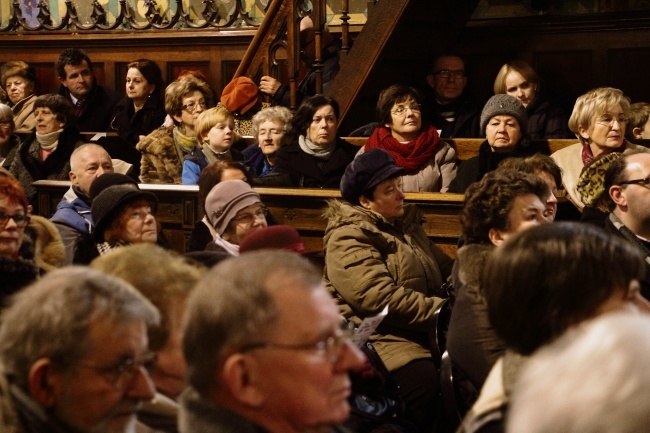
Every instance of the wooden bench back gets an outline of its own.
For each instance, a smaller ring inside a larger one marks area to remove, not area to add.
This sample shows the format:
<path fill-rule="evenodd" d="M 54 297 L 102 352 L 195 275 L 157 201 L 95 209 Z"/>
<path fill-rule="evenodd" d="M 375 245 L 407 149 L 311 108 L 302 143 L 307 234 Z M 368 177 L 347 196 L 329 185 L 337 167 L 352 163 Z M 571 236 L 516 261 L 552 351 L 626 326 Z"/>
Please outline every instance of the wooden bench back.
<path fill-rule="evenodd" d="M 442 140 L 447 142 L 455 149 L 460 160 L 466 160 L 478 155 L 478 150 L 480 146 L 485 140 L 480 138 L 462 138 L 450 139 L 446 138 Z M 549 139 L 547 140 L 540 140 L 543 149 L 544 144 L 546 145 L 551 153 L 568 146 L 577 143 L 578 139 Z M 368 138 L 366 137 L 344 137 L 343 139 L 359 147 L 364 146 Z"/>

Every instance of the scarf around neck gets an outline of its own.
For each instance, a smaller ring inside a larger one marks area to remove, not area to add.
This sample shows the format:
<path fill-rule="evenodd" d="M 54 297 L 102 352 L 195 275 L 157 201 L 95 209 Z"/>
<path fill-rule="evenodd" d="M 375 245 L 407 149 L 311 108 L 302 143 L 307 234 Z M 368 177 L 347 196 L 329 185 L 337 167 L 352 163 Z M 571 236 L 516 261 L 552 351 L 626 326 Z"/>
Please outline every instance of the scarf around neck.
<path fill-rule="evenodd" d="M 194 136 L 189 136 L 180 131 L 179 127 L 173 128 L 173 138 L 176 145 L 178 149 L 182 152 L 183 156 L 189 154 L 195 149 L 198 144 L 198 139 Z"/>
<path fill-rule="evenodd" d="M 210 164 L 217 161 L 228 160 L 232 160 L 231 154 L 229 149 L 223 152 L 216 152 L 211 148 L 209 146 L 207 142 L 204 142 L 201 149 L 204 156 L 208 159 L 208 163 Z"/>
<path fill-rule="evenodd" d="M 590 164 L 597 157 L 594 157 L 593 152 L 590 147 L 588 143 L 583 145 L 581 154 L 583 165 L 586 166 Z M 622 144 L 619 148 L 613 150 L 612 152 L 624 153 L 626 147 L 626 141 L 624 140 Z"/>
<path fill-rule="evenodd" d="M 421 131 L 417 138 L 405 143 L 401 143 L 393 137 L 390 131 L 387 127 L 378 127 L 369 138 L 365 146 L 365 150 L 376 148 L 384 150 L 391 154 L 395 160 L 396 166 L 404 168 L 408 174 L 413 174 L 421 170 L 433 157 L 438 150 L 440 139 L 435 127 L 431 126 L 426 126 Z"/>
<path fill-rule="evenodd" d="M 315 157 L 322 160 L 329 160 L 336 146 L 336 140 L 326 146 L 322 147 L 315 144 L 310 140 L 303 135 L 299 135 L 299 145 L 302 150 L 306 153 Z"/>
<path fill-rule="evenodd" d="M 63 128 L 58 130 L 50 133 L 45 134 L 41 134 L 36 131 L 36 138 L 41 148 L 45 150 L 55 150 L 58 144 L 59 135 L 63 132 Z"/>

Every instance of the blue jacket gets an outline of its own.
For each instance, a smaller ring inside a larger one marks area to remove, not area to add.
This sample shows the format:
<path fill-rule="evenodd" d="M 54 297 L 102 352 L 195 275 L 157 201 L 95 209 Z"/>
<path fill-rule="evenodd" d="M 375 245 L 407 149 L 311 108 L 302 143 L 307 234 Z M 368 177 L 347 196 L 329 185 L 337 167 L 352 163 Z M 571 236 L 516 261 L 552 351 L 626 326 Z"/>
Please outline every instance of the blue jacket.
<path fill-rule="evenodd" d="M 88 234 L 92 231 L 93 223 L 91 213 L 91 208 L 90 204 L 79 198 L 75 190 L 71 186 L 57 206 L 57 210 L 50 220 L 57 223 L 61 223 L 73 228 L 82 233 Z"/>

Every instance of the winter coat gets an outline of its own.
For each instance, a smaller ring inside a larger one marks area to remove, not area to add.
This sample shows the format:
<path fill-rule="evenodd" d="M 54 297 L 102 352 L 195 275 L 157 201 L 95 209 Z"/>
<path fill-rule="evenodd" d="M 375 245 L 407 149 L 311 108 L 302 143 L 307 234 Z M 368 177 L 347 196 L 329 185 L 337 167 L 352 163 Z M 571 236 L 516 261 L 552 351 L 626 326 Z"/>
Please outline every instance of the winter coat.
<path fill-rule="evenodd" d="M 204 398 L 193 387 L 188 387 L 181 396 L 180 401 L 181 407 L 179 417 L 179 433 L 267 433 L 266 429 L 254 423 L 243 416 L 215 404 Z M 349 433 L 348 430 L 340 426 L 334 426 L 328 433 Z M 277 397 L 281 399 L 282 395 Z"/>
<path fill-rule="evenodd" d="M 141 163 L 140 182 L 145 183 L 181 184 L 182 178 L 182 165 L 184 156 L 181 151 L 174 142 L 173 133 L 175 126 L 164 128 L 158 128 L 137 143 L 137 148 L 142 154 Z"/>
<path fill-rule="evenodd" d="M 90 199 L 80 194 L 83 194 L 72 185 L 57 206 L 57 210 L 50 220 L 57 228 L 61 236 L 65 246 L 66 256 L 66 264 L 79 263 L 87 264 L 87 252 L 95 249 L 94 241 L 91 234 L 94 225 L 92 220 Z"/>
<path fill-rule="evenodd" d="M 568 146 L 553 153 L 551 157 L 562 170 L 562 180 L 567 196 L 574 205 L 580 210 L 584 209 L 584 204 L 578 191 L 577 186 L 582 170 L 584 166 L 582 158 L 582 153 L 583 145 L 581 142 Z M 622 153 L 626 154 L 635 151 L 640 151 L 650 153 L 650 149 L 643 146 L 626 141 L 626 150 Z"/>
<path fill-rule="evenodd" d="M 458 250 L 455 264 L 452 273 L 452 282 L 456 294 L 456 298 L 452 312 L 447 335 L 447 350 L 454 364 L 471 385 L 464 385 L 460 382 L 465 395 L 470 397 L 473 392 L 480 390 L 490 370 L 496 361 L 504 353 L 505 345 L 497 335 L 489 321 L 486 300 L 480 286 L 480 281 L 486 261 L 494 250 L 494 246 L 485 244 L 468 244 Z"/>
<path fill-rule="evenodd" d="M 455 433 L 503 433 L 505 429 L 505 419 L 513 388 L 524 364 L 528 358 L 510 351 L 506 351 L 503 356 L 499 358 L 489 373 L 479 397 L 463 420 L 461 425 Z"/>
<path fill-rule="evenodd" d="M 117 131 L 120 136 L 130 144 L 135 147 L 139 140 L 141 135 L 146 136 L 162 125 L 167 115 L 164 106 L 164 99 L 159 92 L 153 92 L 140 110 L 135 112 L 133 101 L 125 96 L 115 107 L 115 114 L 110 126 L 113 130 Z"/>
<path fill-rule="evenodd" d="M 14 158 L 17 153 L 21 143 L 20 137 L 14 134 L 10 138 L 4 145 L 0 146 L 0 166 L 9 169 Z"/>
<path fill-rule="evenodd" d="M 375 212 L 366 209 L 337 201 L 331 201 L 326 211 L 328 222 L 324 238 L 324 252 L 325 256 L 324 281 L 338 303 L 342 315 L 358 324 L 365 318 L 375 316 L 388 306 L 388 313 L 371 338 L 378 353 L 389 371 L 394 371 L 414 360 L 430 357 L 429 334 L 433 312 L 443 300 L 434 295 L 450 274 L 453 261 L 438 248 L 427 236 L 422 227 L 423 214 L 415 205 L 405 205 L 404 216 L 392 224 Z"/>
<path fill-rule="evenodd" d="M 568 117 L 562 108 L 549 102 L 543 95 L 538 95 L 531 104 L 526 107 L 526 111 L 528 116 L 527 131 L 528 137 L 533 140 L 554 138 L 561 139 L 572 138 L 576 136 L 568 129 Z"/>
<path fill-rule="evenodd" d="M 12 106 L 12 110 L 14 114 L 14 122 L 15 126 L 14 133 L 21 134 L 29 134 L 34 131 L 36 124 L 36 119 L 33 113 L 34 109 L 34 104 L 37 98 L 33 93 L 32 95 L 18 102 L 16 105 Z"/>
<path fill-rule="evenodd" d="M 449 104 L 441 105 L 435 101 L 435 95 L 431 95 L 430 100 L 431 102 L 425 105 L 423 116 L 429 124 L 435 126 L 438 131 L 441 138 L 477 138 L 481 137 L 479 124 L 481 109 L 467 97 L 463 95 L 457 100 Z M 453 122 L 449 122 L 441 113 L 455 111 L 455 118 Z"/>
<path fill-rule="evenodd" d="M 45 161 L 41 161 L 41 149 L 34 132 L 22 143 L 9 170 L 18 180 L 21 184 L 30 203 L 34 208 L 34 213 L 38 214 L 36 195 L 36 190 L 31 183 L 37 180 L 69 180 L 70 164 L 70 157 L 75 148 L 81 146 L 84 142 L 75 126 L 69 126 L 64 128 L 59 137 L 57 148 L 49 155 Z"/>
<path fill-rule="evenodd" d="M 358 150 L 357 147 L 337 137 L 336 147 L 329 160 L 325 161 L 322 168 L 318 166 L 323 162 L 314 156 L 308 154 L 302 150 L 297 140 L 279 149 L 276 158 L 276 174 L 260 178 L 267 180 L 282 179 L 273 186 L 287 186 L 311 188 L 333 188 L 338 189 L 340 185 L 340 180 L 349 164 L 354 158 Z M 269 186 L 274 185 L 269 182 Z"/>
<path fill-rule="evenodd" d="M 418 173 L 402 176 L 402 191 L 407 192 L 447 192 L 451 183 L 456 176 L 458 165 L 458 161 L 455 150 L 447 143 L 440 141 L 440 147 L 433 157 Z M 365 146 L 358 151 L 357 156 L 365 152 Z"/>
<path fill-rule="evenodd" d="M 463 194 L 472 183 L 480 181 L 485 174 L 496 169 L 503 160 L 514 157 L 524 157 L 531 156 L 537 153 L 548 154 L 549 152 L 548 147 L 542 143 L 522 139 L 512 152 L 504 153 L 493 152 L 486 139 L 480 146 L 478 155 L 467 160 L 461 161 L 455 178 L 451 182 L 448 192 Z"/>
<path fill-rule="evenodd" d="M 89 132 L 103 132 L 109 130 L 110 124 L 114 114 L 117 101 L 117 95 L 112 91 L 110 91 L 95 83 L 80 107 L 75 107 L 77 118 L 76 123 L 80 131 Z M 61 86 L 58 93 L 63 96 L 73 105 L 69 90 L 65 87 Z"/>
<path fill-rule="evenodd" d="M 197 185 L 202 170 L 209 165 L 208 159 L 203 152 L 201 147 L 197 146 L 193 151 L 186 155 L 185 155 L 182 167 L 182 184 L 187 185 Z M 228 153 L 216 156 L 221 160 L 230 160 L 239 162 L 243 161 L 243 157 L 241 153 L 231 147 Z"/>
<path fill-rule="evenodd" d="M 22 242 L 17 258 L 0 257 L 0 302 L 0 306 L 6 306 L 7 298 L 37 279 L 40 274 L 56 269 L 65 265 L 65 249 L 60 236 L 55 226 L 45 218 L 33 214 L 29 223 L 25 229 Z"/>
<path fill-rule="evenodd" d="M 244 159 L 244 164 L 248 169 L 253 178 L 257 178 L 274 172 L 275 166 L 273 167 L 268 166 L 267 159 L 258 143 L 254 143 L 241 152 Z M 266 168 L 267 172 L 264 172 Z"/>

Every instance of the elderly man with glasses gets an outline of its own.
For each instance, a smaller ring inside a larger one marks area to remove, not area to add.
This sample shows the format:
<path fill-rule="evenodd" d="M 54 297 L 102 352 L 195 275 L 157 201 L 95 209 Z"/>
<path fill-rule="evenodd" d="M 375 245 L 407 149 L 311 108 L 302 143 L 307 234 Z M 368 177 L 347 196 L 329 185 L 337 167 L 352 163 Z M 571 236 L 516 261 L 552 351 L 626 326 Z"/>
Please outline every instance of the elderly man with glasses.
<path fill-rule="evenodd" d="M 153 398 L 155 390 L 148 371 L 155 362 L 155 355 L 148 350 L 147 327 L 159 323 L 159 314 L 155 307 L 128 284 L 88 268 L 68 267 L 48 274 L 38 282 L 20 292 L 4 315 L 0 327 L 0 432 L 13 432 L 87 433 L 94 432 L 129 433 L 134 431 L 137 412 L 142 402 Z"/>
<path fill-rule="evenodd" d="M 350 411 L 348 399 L 351 393 L 350 372 L 363 366 L 365 358 L 342 329 L 338 309 L 321 281 L 320 274 L 308 260 L 293 252 L 279 251 L 255 251 L 221 262 L 207 274 L 190 296 L 184 333 L 184 351 L 187 362 L 190 387 L 181 397 L 182 408 L 179 418 L 179 432 L 184 433 L 196 432 L 209 433 L 261 432 L 282 433 L 314 431 L 336 431 L 338 424 L 346 420 Z"/>
<path fill-rule="evenodd" d="M 426 78 L 427 83 L 430 88 L 428 102 L 425 107 L 425 119 L 437 129 L 441 137 L 448 138 L 455 138 L 459 137 L 474 138 L 480 137 L 479 119 L 480 109 L 468 96 L 464 91 L 468 81 L 464 60 L 459 55 L 444 54 L 436 57 L 431 63 L 430 71 Z"/>

